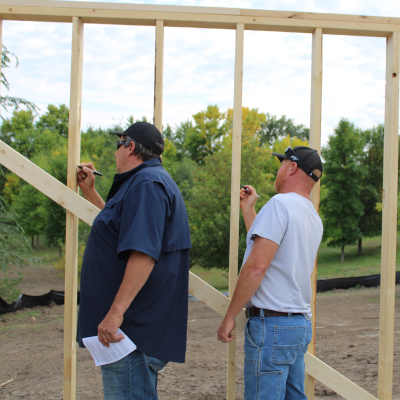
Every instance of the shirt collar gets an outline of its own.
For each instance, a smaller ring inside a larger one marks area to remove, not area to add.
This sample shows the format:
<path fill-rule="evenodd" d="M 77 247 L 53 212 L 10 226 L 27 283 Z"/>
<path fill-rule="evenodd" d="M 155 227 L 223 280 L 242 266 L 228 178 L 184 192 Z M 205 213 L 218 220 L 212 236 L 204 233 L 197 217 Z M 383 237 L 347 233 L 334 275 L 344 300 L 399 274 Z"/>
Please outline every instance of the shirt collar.
<path fill-rule="evenodd" d="M 106 201 L 107 203 L 116 194 L 123 183 L 134 175 L 141 170 L 148 167 L 161 166 L 161 161 L 157 158 L 155 158 L 142 163 L 133 169 L 123 173 L 114 175 L 113 183 L 108 194 Z"/>
<path fill-rule="evenodd" d="M 161 165 L 161 163 L 159 159 L 158 158 L 154 158 L 142 163 L 136 167 L 131 170 L 128 171 L 120 174 L 116 174 L 114 177 L 114 181 L 116 177 L 117 178 L 123 182 L 130 178 L 130 177 L 134 175 L 141 170 L 148 167 L 152 167 Z"/>

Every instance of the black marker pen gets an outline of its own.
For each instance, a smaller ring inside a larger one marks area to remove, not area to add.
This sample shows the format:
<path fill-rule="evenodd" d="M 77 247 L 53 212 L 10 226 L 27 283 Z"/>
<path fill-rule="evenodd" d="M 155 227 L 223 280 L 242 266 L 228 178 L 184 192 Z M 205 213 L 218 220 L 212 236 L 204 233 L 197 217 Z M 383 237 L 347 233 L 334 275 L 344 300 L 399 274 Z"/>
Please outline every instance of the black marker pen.
<path fill-rule="evenodd" d="M 95 175 L 102 176 L 104 175 L 96 171 L 92 171 L 92 173 Z M 77 167 L 81 169 L 82 169 L 82 166 L 78 165 Z"/>
<path fill-rule="evenodd" d="M 250 191 L 246 186 L 242 185 L 241 184 L 242 189 L 243 187 L 247 193 L 250 193 Z M 259 194 L 258 196 L 257 194 L 257 198 L 260 198 Z"/>

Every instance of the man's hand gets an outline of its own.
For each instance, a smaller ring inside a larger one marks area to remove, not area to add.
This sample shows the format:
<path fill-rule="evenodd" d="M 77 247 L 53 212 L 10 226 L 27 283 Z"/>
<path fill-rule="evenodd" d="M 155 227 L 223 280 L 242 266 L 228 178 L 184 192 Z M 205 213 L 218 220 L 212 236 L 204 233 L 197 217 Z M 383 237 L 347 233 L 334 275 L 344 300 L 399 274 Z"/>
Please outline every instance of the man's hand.
<path fill-rule="evenodd" d="M 257 201 L 257 194 L 255 189 L 250 185 L 245 185 L 247 189 L 242 188 L 240 191 L 240 206 L 245 223 L 247 231 L 249 231 L 256 216 L 256 213 L 254 207 Z"/>
<path fill-rule="evenodd" d="M 90 163 L 81 163 L 82 168 L 78 168 L 77 172 L 77 176 L 78 184 L 80 188 L 85 199 L 87 200 L 97 207 L 102 210 L 105 204 L 101 197 L 95 189 L 95 176 L 92 171 L 95 171 L 93 164 L 89 162 Z"/>
<path fill-rule="evenodd" d="M 217 331 L 218 335 L 218 340 L 219 340 L 223 343 L 227 343 L 233 341 L 234 337 L 231 332 L 235 329 L 236 325 L 235 319 L 230 319 L 225 316 Z"/>
<path fill-rule="evenodd" d="M 103 320 L 98 327 L 98 336 L 99 340 L 104 346 L 109 347 L 109 343 L 113 343 L 120 342 L 125 337 L 122 334 L 118 335 L 116 333 L 117 330 L 121 325 L 123 321 L 123 316 L 111 309 Z"/>
<path fill-rule="evenodd" d="M 81 163 L 82 168 L 78 168 L 77 173 L 78 184 L 82 191 L 83 192 L 89 191 L 94 189 L 95 183 L 95 177 L 92 171 L 95 171 L 93 164 L 89 162 L 90 163 Z"/>
<path fill-rule="evenodd" d="M 245 185 L 248 190 L 247 190 L 243 188 L 240 190 L 240 206 L 242 210 L 251 209 L 253 209 L 257 201 L 257 194 L 255 188 L 250 185 Z"/>

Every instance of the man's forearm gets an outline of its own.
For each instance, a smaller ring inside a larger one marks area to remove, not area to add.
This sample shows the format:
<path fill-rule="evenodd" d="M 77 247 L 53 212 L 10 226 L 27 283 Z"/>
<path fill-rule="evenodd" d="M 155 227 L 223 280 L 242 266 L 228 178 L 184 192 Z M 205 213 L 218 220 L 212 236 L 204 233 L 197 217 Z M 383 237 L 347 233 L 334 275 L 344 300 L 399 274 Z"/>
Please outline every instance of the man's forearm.
<path fill-rule="evenodd" d="M 265 274 L 264 270 L 261 271 L 257 269 L 256 270 L 252 264 L 246 263 L 242 268 L 237 283 L 234 293 L 226 314 L 227 318 L 235 319 L 236 317 L 248 303 L 258 289 Z"/>
<path fill-rule="evenodd" d="M 257 215 L 254 208 L 252 206 L 251 208 L 247 208 L 241 209 L 243 217 L 245 222 L 247 232 L 248 231 L 249 231 Z"/>
<path fill-rule="evenodd" d="M 155 260 L 146 254 L 134 251 L 130 256 L 126 268 L 125 275 L 110 310 L 115 311 L 123 315 L 147 280 L 155 264 Z"/>
<path fill-rule="evenodd" d="M 138 293 L 146 282 L 155 264 L 155 260 L 146 254 L 136 251 L 132 251 L 127 264 L 124 277 L 113 303 L 108 313 L 98 327 L 98 337 L 100 342 L 104 345 L 108 347 L 110 343 L 114 343 L 122 340 L 124 336 L 115 334 L 122 323 L 124 314 Z"/>
<path fill-rule="evenodd" d="M 105 204 L 104 200 L 101 197 L 95 189 L 91 190 L 85 191 L 81 189 L 83 195 L 86 200 L 87 200 L 97 207 L 102 210 L 104 208 Z"/>
<path fill-rule="evenodd" d="M 252 250 L 240 273 L 236 287 L 231 301 L 225 316 L 218 330 L 218 339 L 224 343 L 230 342 L 235 337 L 231 334 L 236 325 L 235 320 L 236 317 L 246 305 L 257 291 L 268 268 L 279 246 L 275 243 L 267 239 L 261 238 L 257 236 L 254 241 Z"/>

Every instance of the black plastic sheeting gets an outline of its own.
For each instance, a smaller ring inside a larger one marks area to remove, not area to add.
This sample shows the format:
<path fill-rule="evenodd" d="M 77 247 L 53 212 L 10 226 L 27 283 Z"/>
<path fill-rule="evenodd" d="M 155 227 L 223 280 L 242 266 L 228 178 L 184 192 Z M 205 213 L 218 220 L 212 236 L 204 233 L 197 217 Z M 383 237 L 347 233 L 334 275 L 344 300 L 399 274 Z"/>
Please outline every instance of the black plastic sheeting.
<path fill-rule="evenodd" d="M 360 277 L 343 278 L 331 279 L 322 279 L 317 281 L 317 293 L 331 290 L 336 289 L 347 289 L 352 288 L 357 286 L 372 287 L 376 287 L 380 285 L 380 274 L 375 275 Z M 396 280 L 396 284 L 400 283 L 400 271 L 398 271 L 395 278 Z"/>
<path fill-rule="evenodd" d="M 64 304 L 64 291 L 54 291 L 52 290 L 46 294 L 39 296 L 34 296 L 23 294 L 19 297 L 17 301 L 9 304 L 0 297 L 0 315 L 3 314 L 26 308 L 31 308 L 37 306 L 45 306 L 54 303 L 58 305 Z M 324 292 L 335 289 L 347 289 L 359 286 L 370 287 L 376 287 L 380 285 L 380 274 L 370 276 L 345 278 L 329 279 L 322 279 L 317 281 L 317 293 Z M 400 282 L 400 270 L 396 274 L 396 284 Z M 78 291 L 78 305 L 80 300 L 80 294 Z M 189 294 L 189 299 L 195 299 L 194 297 Z M 227 292 L 223 293 L 227 295 Z"/>
<path fill-rule="evenodd" d="M 9 304 L 4 300 L 0 297 L 0 315 L 3 314 L 19 310 L 26 308 L 31 308 L 37 306 L 44 306 L 49 305 L 53 303 L 60 305 L 64 304 L 64 291 L 54 291 L 52 290 L 46 294 L 38 296 L 33 296 L 24 294 L 20 295 L 17 301 Z M 80 300 L 80 294 L 78 291 L 78 305 Z"/>

